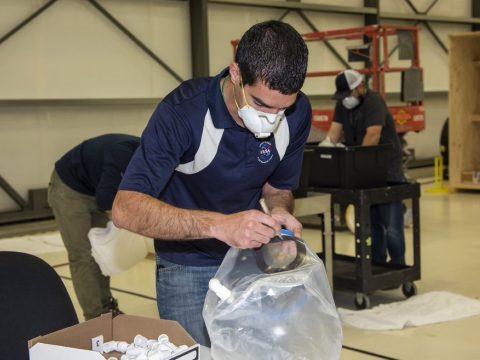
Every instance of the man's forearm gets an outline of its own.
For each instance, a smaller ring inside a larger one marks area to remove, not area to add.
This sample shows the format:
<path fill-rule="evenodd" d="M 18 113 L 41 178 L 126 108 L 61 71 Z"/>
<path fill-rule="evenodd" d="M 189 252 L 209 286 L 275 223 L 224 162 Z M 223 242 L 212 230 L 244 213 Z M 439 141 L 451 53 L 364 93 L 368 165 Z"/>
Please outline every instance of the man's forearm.
<path fill-rule="evenodd" d="M 113 207 L 113 221 L 116 226 L 153 238 L 166 239 L 175 239 L 181 240 L 211 238 L 214 224 L 222 215 L 217 213 L 205 211 L 181 209 L 173 206 L 147 195 L 141 193 L 128 191 L 119 191 L 115 199 Z"/>
<path fill-rule="evenodd" d="M 371 126 L 367 127 L 366 133 L 363 139 L 362 144 L 364 146 L 374 145 L 378 145 L 381 137 L 382 127 L 383 126 L 377 125 L 373 125 L 375 126 Z"/>
<path fill-rule="evenodd" d="M 339 142 L 343 132 L 343 127 L 340 123 L 334 122 L 332 122 L 329 130 L 327 136 L 329 137 L 330 141 L 334 143 L 335 144 Z"/>
<path fill-rule="evenodd" d="M 268 206 L 271 211 L 275 209 L 282 209 L 290 213 L 293 213 L 294 207 L 294 198 L 292 192 L 287 190 L 281 190 L 275 189 L 268 184 L 266 184 L 263 189 L 263 196 Z"/>
<path fill-rule="evenodd" d="M 380 136 L 376 134 L 369 134 L 367 133 L 364 137 L 362 143 L 363 146 L 376 145 L 378 145 L 380 138 Z"/>

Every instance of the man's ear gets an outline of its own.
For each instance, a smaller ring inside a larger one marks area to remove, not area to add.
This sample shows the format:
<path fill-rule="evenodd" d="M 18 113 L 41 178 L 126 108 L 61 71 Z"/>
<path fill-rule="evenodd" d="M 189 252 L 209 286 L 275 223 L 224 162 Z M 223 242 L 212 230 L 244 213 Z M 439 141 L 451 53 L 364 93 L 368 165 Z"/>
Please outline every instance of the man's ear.
<path fill-rule="evenodd" d="M 230 78 L 233 84 L 238 85 L 240 84 L 241 78 L 240 69 L 238 63 L 234 62 L 235 63 L 230 64 L 229 69 Z"/>

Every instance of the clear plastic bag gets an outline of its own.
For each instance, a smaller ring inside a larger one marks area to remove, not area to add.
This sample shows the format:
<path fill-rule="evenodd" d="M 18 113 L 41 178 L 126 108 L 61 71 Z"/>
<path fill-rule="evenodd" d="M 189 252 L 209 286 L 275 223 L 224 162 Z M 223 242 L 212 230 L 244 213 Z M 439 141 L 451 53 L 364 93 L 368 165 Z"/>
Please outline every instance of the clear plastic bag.
<path fill-rule="evenodd" d="M 230 249 L 210 285 L 204 305 L 203 315 L 210 338 L 212 358 L 216 360 L 238 360 L 257 359 L 288 360 L 339 359 L 342 340 L 341 324 L 336 310 L 323 263 L 308 247 L 303 240 L 290 236 L 275 237 L 269 244 L 259 249 Z"/>

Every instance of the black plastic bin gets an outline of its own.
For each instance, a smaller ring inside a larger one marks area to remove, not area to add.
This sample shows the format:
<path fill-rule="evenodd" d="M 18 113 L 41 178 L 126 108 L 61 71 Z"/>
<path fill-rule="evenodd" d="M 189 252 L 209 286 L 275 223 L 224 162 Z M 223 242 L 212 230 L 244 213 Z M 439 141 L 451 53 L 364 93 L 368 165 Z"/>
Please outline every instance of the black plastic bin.
<path fill-rule="evenodd" d="M 295 190 L 293 192 L 294 197 L 297 198 L 306 197 L 307 195 L 309 184 L 310 179 L 310 175 L 311 163 L 315 154 L 314 147 L 310 148 L 308 144 L 305 148 L 303 160 L 301 173 L 299 181 L 299 187 Z"/>
<path fill-rule="evenodd" d="M 305 151 L 304 162 L 302 172 L 306 172 L 301 176 L 308 176 L 308 187 L 320 187 L 350 189 L 365 189 L 382 187 L 387 185 L 387 165 L 392 149 L 391 144 L 381 144 L 383 145 L 367 146 L 335 147 L 320 147 L 316 145 L 307 145 Z"/>

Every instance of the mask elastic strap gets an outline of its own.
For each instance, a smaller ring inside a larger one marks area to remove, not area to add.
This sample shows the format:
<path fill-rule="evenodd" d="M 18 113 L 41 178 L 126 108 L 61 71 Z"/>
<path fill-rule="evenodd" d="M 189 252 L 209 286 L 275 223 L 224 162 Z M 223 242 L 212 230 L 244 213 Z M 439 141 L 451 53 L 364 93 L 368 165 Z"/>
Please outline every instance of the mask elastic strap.
<path fill-rule="evenodd" d="M 251 107 L 250 106 L 247 101 L 246 98 L 245 91 L 244 93 L 244 88 L 243 83 L 241 78 L 240 83 L 241 87 L 243 96 L 244 98 L 245 103 L 247 107 Z"/>
<path fill-rule="evenodd" d="M 242 80 L 240 80 L 240 85 L 242 90 L 243 98 L 244 96 L 245 105 L 250 108 L 250 106 L 247 101 L 246 99 L 246 95 L 245 94 Z M 236 99 L 234 88 L 234 85 L 233 88 L 232 92 L 233 90 L 234 101 L 237 107 L 237 110 L 240 110 L 240 108 Z M 233 82 L 233 81 L 231 82 L 235 85 Z"/>
<path fill-rule="evenodd" d="M 235 104 L 237 108 L 238 111 L 240 108 L 236 99 L 235 91 L 235 85 L 232 79 L 229 79 L 233 82 L 232 83 L 234 86 L 232 86 L 232 91 Z"/>

